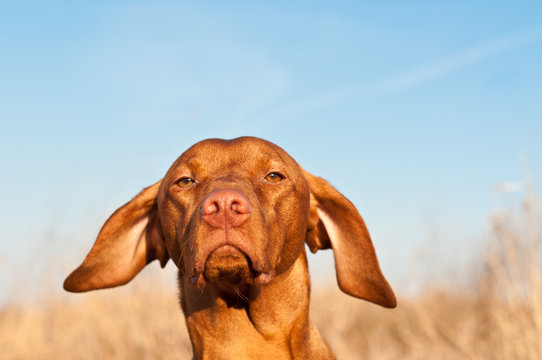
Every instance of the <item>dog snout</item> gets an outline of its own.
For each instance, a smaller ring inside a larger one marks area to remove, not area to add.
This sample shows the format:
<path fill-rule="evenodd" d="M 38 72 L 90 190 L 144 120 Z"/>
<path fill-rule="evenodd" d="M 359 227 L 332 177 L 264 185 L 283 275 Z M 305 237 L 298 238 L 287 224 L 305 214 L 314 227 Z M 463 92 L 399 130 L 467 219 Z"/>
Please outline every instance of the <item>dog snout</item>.
<path fill-rule="evenodd" d="M 210 193 L 203 202 L 201 209 L 201 213 L 203 220 L 213 227 L 225 229 L 231 227 L 239 227 L 249 218 L 252 211 L 252 208 L 248 199 L 242 192 L 232 189 L 223 189 L 221 190 L 216 190 Z"/>

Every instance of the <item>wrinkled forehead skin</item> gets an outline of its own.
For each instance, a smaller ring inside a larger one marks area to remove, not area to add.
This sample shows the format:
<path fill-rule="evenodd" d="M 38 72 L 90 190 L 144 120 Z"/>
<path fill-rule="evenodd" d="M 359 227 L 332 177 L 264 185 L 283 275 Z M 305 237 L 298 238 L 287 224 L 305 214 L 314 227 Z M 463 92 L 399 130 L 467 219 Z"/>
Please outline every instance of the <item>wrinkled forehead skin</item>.
<path fill-rule="evenodd" d="M 308 194 L 308 185 L 297 162 L 282 149 L 278 146 L 268 141 L 253 137 L 240 137 L 231 140 L 217 139 L 207 139 L 195 144 L 187 150 L 175 161 L 166 174 L 161 185 L 161 191 L 181 177 L 193 177 L 196 181 L 223 180 L 228 182 L 236 178 L 259 179 L 264 177 L 271 172 L 279 172 L 291 181 L 295 182 L 297 189 Z"/>

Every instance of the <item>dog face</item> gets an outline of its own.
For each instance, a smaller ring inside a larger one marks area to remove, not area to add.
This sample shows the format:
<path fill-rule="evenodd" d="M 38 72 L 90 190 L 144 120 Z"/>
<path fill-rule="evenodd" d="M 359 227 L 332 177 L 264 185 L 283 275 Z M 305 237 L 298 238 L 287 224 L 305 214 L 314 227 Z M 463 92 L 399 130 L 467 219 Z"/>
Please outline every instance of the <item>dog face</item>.
<path fill-rule="evenodd" d="M 158 192 L 157 205 L 167 250 L 171 258 L 193 285 L 201 288 L 210 283 L 225 282 L 237 287 L 240 283 L 264 285 L 291 266 L 303 250 L 310 199 L 308 184 L 299 166 L 288 154 L 275 145 L 261 139 L 240 138 L 230 141 L 211 139 L 198 143 L 183 153 L 171 167 L 162 181 Z"/>
<path fill-rule="evenodd" d="M 145 189 L 132 200 L 117 210 L 104 224 L 93 247 L 81 265 L 66 279 L 64 286 L 67 291 L 78 292 L 127 284 L 147 263 L 157 259 L 164 267 L 170 257 L 178 267 L 182 277 L 194 287 L 216 286 L 222 289 L 242 286 L 269 286 L 275 277 L 287 270 L 304 251 L 305 242 L 313 252 L 329 248 L 333 249 L 339 287 L 346 293 L 386 307 L 395 307 L 395 296 L 381 272 L 368 231 L 363 220 L 352 203 L 325 181 L 306 172 L 282 149 L 267 141 L 250 136 L 229 140 L 210 139 L 197 143 L 181 155 L 170 168 L 162 180 Z"/>

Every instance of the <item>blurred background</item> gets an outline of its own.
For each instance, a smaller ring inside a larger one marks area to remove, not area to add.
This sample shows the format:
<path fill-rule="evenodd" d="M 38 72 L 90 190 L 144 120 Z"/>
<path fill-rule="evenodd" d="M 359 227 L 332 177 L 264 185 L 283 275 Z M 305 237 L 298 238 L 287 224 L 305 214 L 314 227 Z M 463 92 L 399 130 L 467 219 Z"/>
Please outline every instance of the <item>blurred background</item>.
<path fill-rule="evenodd" d="M 495 350 L 507 358 L 542 358 L 542 319 L 540 277 L 540 196 L 536 193 L 542 186 L 542 2 L 538 1 L 456 1 L 445 4 L 430 2 L 291 1 L 257 2 L 111 1 L 75 2 L 6 1 L 0 5 L 0 158 L 2 164 L 0 222 L 0 346 L 10 358 L 84 358 L 75 344 L 89 343 L 83 352 L 90 358 L 125 358 L 129 358 L 184 358 L 190 354 L 188 339 L 164 336 L 185 325 L 175 303 L 174 266 L 170 263 L 163 272 L 154 263 L 129 287 L 83 295 L 67 295 L 61 288 L 62 279 L 82 261 L 106 218 L 140 190 L 161 178 L 174 160 L 193 143 L 209 137 L 230 138 L 246 135 L 262 137 L 283 147 L 307 170 L 328 180 L 356 205 L 369 227 L 384 273 L 399 296 L 400 307 L 390 312 L 342 295 L 336 288 L 332 254 L 328 251 L 309 256 L 315 305 L 335 298 L 337 316 L 315 319 L 340 358 L 425 358 L 491 358 Z M 150 332 L 135 323 L 139 319 L 112 320 L 128 308 L 132 313 L 157 299 L 146 298 L 149 283 L 159 287 L 161 306 L 178 314 L 173 324 L 167 316 Z M 111 340 L 121 332 L 124 340 Z M 96 322 L 105 317 L 112 323 Z"/>

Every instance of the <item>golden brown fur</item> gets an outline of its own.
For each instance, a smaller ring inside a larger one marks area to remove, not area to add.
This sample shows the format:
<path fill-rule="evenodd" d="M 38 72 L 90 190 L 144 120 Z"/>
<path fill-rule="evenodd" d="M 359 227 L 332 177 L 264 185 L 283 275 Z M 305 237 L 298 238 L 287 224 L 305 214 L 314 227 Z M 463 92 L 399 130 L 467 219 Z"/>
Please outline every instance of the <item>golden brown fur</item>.
<path fill-rule="evenodd" d="M 181 300 L 196 359 L 334 359 L 333 354 L 308 317 L 310 285 L 304 243 L 314 252 L 320 249 L 333 248 L 339 286 L 346 293 L 386 307 L 394 307 L 396 302 L 393 292 L 382 275 L 368 231 L 360 215 L 352 204 L 324 180 L 306 172 L 281 148 L 263 139 L 244 137 L 231 140 L 210 139 L 195 144 L 178 158 L 161 181 L 147 188 L 113 214 L 104 225 L 93 247 L 82 264 L 65 280 L 65 290 L 78 292 L 121 285 L 129 281 L 149 262 L 158 259 L 163 267 L 170 257 L 178 268 Z"/>

